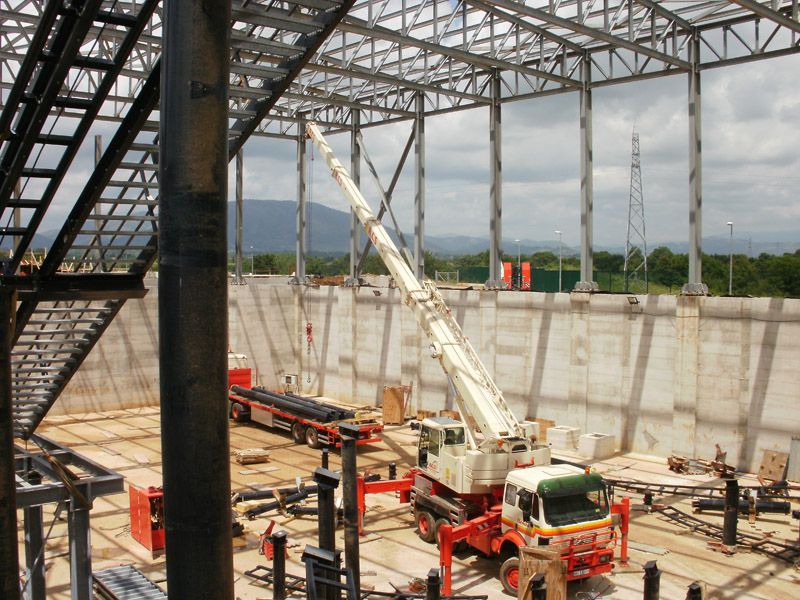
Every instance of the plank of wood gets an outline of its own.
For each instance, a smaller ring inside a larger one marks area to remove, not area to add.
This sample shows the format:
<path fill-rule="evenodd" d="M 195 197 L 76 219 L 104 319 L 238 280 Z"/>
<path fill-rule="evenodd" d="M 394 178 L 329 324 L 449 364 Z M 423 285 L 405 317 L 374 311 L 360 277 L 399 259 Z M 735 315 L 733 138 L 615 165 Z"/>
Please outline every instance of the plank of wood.
<path fill-rule="evenodd" d="M 561 560 L 560 553 L 550 550 L 546 550 L 535 547 L 521 547 L 520 552 L 520 563 L 518 600 L 531 600 L 532 596 L 529 589 L 529 583 L 535 574 L 544 572 L 547 589 L 546 600 L 566 600 L 567 596 L 566 577 L 566 564 Z"/>
<path fill-rule="evenodd" d="M 383 390 L 382 417 L 384 424 L 390 425 L 401 424 L 405 423 L 405 403 L 403 386 L 384 386 Z"/>
<path fill-rule="evenodd" d="M 660 555 L 664 555 L 668 553 L 667 549 L 629 540 L 628 545 L 629 549 L 631 549 L 643 552 Z"/>
<path fill-rule="evenodd" d="M 260 469 L 253 469 L 243 470 L 237 471 L 241 475 L 250 475 L 266 473 L 273 472 L 281 469 L 278 467 L 268 467 Z"/>

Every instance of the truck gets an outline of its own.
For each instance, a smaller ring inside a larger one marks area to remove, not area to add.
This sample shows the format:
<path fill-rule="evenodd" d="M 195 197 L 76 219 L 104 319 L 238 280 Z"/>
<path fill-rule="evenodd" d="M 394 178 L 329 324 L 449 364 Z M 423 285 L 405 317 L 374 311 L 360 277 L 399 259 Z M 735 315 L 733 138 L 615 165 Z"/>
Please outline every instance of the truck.
<path fill-rule="evenodd" d="M 230 352 L 228 357 L 229 409 L 229 417 L 236 422 L 252 421 L 265 426 L 283 430 L 290 434 L 296 444 L 306 444 L 311 448 L 316 449 L 326 446 L 336 448 L 340 447 L 339 424 L 344 422 L 355 423 L 359 426 L 359 436 L 355 444 L 361 445 L 379 442 L 383 426 L 370 411 L 360 410 L 335 404 L 329 401 L 301 396 L 283 391 L 275 391 L 252 385 L 252 371 L 247 365 L 246 356 Z"/>
<path fill-rule="evenodd" d="M 401 501 L 410 503 L 419 538 L 428 543 L 439 542 L 445 593 L 449 592 L 452 545 L 470 548 L 499 559 L 499 577 L 505 592 L 516 595 L 520 580 L 520 547 L 541 546 L 559 552 L 567 568 L 567 580 L 576 580 L 611 571 L 616 536 L 606 490 L 601 477 L 577 466 L 551 464 L 550 447 L 536 442 L 537 424 L 518 420 L 450 311 L 437 287 L 427 278 L 420 282 L 342 164 L 338 161 L 315 122 L 306 126 L 306 135 L 313 141 L 400 291 L 402 302 L 411 308 L 428 339 L 431 358 L 438 360 L 451 386 L 461 420 L 444 417 L 430 417 L 421 421 L 416 464 L 402 479 L 370 483 L 359 482 L 361 512 L 365 494 L 389 491 L 399 492 Z"/>

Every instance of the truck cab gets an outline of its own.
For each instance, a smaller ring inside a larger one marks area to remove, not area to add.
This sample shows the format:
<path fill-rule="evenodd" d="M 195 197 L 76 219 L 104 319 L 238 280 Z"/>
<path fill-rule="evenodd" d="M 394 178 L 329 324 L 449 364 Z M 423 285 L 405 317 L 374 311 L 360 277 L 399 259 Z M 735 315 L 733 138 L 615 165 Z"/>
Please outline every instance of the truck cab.
<path fill-rule="evenodd" d="M 514 470 L 508 473 L 502 503 L 501 532 L 504 540 L 520 546 L 545 546 L 560 552 L 567 565 L 567 580 L 575 580 L 610 571 L 613 555 L 614 535 L 606 489 L 601 476 L 570 465 L 548 465 Z"/>

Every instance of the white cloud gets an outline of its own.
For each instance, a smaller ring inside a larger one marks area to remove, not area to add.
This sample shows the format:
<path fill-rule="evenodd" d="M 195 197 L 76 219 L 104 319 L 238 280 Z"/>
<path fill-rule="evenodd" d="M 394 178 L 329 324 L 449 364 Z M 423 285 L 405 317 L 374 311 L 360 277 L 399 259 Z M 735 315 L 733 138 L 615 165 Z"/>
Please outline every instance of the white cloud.
<path fill-rule="evenodd" d="M 796 141 L 800 135 L 800 56 L 792 56 L 702 72 L 704 235 L 722 234 L 729 219 L 754 232 L 800 231 L 800 161 Z M 632 127 L 640 132 L 645 205 L 649 245 L 688 238 L 689 185 L 688 181 L 689 141 L 686 74 L 598 89 L 593 94 L 594 238 L 597 244 L 622 246 L 626 229 Z M 565 244 L 578 246 L 580 227 L 580 168 L 578 94 L 572 93 L 504 104 L 503 109 L 503 237 L 536 240 L 555 239 L 554 229 L 563 230 Z M 487 235 L 489 226 L 489 133 L 487 107 L 427 118 L 427 190 L 426 231 L 436 235 Z M 245 145 L 245 198 L 296 199 L 296 142 L 254 138 Z M 388 185 L 412 125 L 408 122 L 364 129 L 366 145 L 384 185 Z M 57 227 L 85 181 L 92 164 L 91 142 L 87 141 L 59 196 L 63 200 L 57 211 Z M 314 201 L 344 210 L 347 205 L 316 152 L 310 191 Z M 413 151 L 400 178 L 393 203 L 402 227 L 410 231 L 413 225 Z M 339 159 L 350 168 L 349 134 L 336 134 L 329 139 Z M 374 208 L 378 198 L 365 165 L 362 169 L 363 191 Z M 234 199 L 234 170 L 231 162 L 229 199 Z"/>

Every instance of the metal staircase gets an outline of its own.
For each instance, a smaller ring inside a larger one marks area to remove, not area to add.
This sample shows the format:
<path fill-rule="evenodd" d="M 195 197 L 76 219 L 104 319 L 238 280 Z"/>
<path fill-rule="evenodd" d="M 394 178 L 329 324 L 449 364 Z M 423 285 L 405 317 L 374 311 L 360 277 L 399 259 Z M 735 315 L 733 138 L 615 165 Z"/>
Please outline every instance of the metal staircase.
<path fill-rule="evenodd" d="M 148 73 L 141 73 L 136 95 L 66 219 L 56 239 L 41 264 L 29 273 L 21 272 L 23 258 L 48 207 L 131 52 L 136 52 L 137 44 L 153 44 L 152 36 L 142 40 L 147 24 L 159 19 L 156 0 L 127 5 L 133 12 L 112 12 L 99 0 L 86 0 L 76 15 L 62 15 L 49 4 L 40 16 L 34 39 L 41 49 L 26 57 L 21 72 L 29 71 L 27 81 L 18 78 L 2 114 L 3 131 L 14 125 L 0 152 L 0 205 L 3 209 L 3 224 L 11 223 L 16 209 L 31 209 L 26 222 L 0 228 L 0 236 L 15 236 L 14 253 L 3 269 L 3 283 L 17 287 L 20 299 L 12 352 L 12 365 L 15 436 L 28 440 L 127 299 L 146 295 L 143 279 L 158 255 L 158 127 L 157 116 L 160 75 L 158 60 Z M 233 1 L 230 101 L 230 157 L 235 155 L 353 4 L 353 0 L 302 0 L 283 3 Z M 94 46 L 105 26 L 113 25 L 120 39 L 113 57 L 97 57 L 78 50 Z M 66 93 L 76 69 L 101 73 L 94 95 Z M 54 60 L 56 41 L 75 37 L 76 43 Z M 74 129 L 58 124 L 67 112 Z M 45 186 L 32 184 L 37 179 L 47 180 Z"/>

